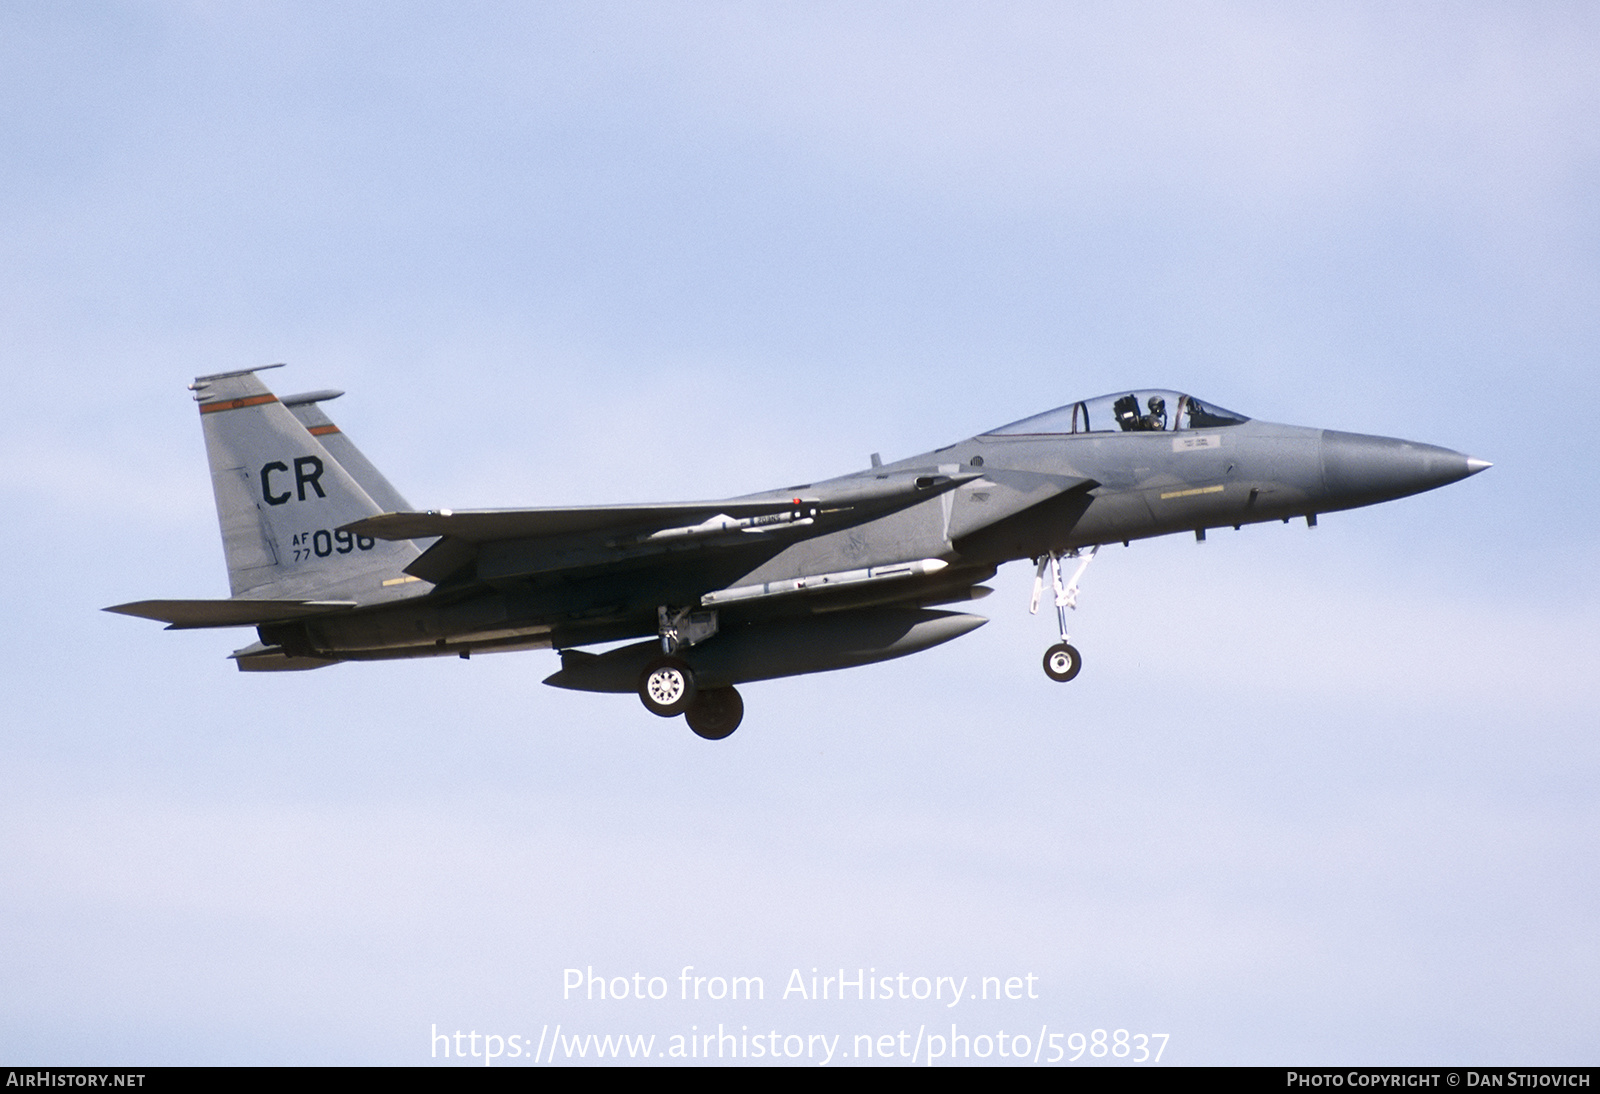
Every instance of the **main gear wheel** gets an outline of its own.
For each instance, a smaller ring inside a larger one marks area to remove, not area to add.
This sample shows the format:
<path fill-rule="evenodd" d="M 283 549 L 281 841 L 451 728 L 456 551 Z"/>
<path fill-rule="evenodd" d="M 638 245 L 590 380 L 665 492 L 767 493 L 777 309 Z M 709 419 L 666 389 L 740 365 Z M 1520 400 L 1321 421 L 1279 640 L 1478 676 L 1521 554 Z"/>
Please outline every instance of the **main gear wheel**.
<path fill-rule="evenodd" d="M 640 674 L 637 692 L 646 708 L 660 717 L 671 717 L 684 713 L 695 699 L 697 690 L 692 668 L 682 659 L 672 656 L 664 656 L 651 661 Z"/>
<path fill-rule="evenodd" d="M 697 693 L 685 712 L 686 721 L 693 732 L 702 738 L 709 740 L 721 740 L 732 734 L 738 727 L 743 717 L 744 707 L 742 698 L 732 686 L 706 689 Z"/>

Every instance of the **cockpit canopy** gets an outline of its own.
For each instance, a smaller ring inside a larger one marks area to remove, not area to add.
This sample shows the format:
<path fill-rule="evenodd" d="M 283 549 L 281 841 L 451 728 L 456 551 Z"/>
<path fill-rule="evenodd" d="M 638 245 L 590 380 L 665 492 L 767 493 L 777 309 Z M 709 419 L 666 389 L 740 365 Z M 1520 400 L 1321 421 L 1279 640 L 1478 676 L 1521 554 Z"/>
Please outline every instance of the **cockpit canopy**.
<path fill-rule="evenodd" d="M 1106 395 L 1061 407 L 990 431 L 989 436 L 1169 431 L 1232 426 L 1249 420 L 1244 416 L 1172 390 L 1148 389 Z"/>

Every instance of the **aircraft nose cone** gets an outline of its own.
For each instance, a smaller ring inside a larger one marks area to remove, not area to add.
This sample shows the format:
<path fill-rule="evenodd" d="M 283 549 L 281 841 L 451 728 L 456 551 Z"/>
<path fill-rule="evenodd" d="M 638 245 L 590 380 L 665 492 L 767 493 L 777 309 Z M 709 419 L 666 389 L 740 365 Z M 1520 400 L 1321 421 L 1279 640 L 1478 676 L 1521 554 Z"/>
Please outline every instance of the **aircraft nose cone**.
<path fill-rule="evenodd" d="M 1396 498 L 1436 488 L 1465 478 L 1489 467 L 1489 463 L 1446 448 L 1391 438 L 1330 431 L 1323 432 L 1322 457 L 1325 486 L 1329 494 L 1340 501 L 1357 504 Z"/>

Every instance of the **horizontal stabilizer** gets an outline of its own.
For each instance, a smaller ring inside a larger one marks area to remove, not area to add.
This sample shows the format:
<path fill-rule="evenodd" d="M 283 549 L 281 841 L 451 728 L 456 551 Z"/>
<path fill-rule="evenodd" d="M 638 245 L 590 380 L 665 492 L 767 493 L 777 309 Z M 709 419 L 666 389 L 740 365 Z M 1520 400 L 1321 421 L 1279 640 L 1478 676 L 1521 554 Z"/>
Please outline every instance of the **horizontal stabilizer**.
<path fill-rule="evenodd" d="M 149 600 L 109 607 L 105 611 L 164 622 L 172 629 L 187 629 L 244 626 L 279 622 L 349 610 L 357 605 L 351 601 L 275 600 L 225 599 L 221 600 Z"/>

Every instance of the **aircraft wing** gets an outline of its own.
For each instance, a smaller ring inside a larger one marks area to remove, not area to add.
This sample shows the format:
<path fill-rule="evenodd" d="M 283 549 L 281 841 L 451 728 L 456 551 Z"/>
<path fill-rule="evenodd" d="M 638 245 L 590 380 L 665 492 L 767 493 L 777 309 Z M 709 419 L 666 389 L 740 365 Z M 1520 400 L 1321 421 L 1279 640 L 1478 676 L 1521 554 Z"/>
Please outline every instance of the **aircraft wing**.
<path fill-rule="evenodd" d="M 509 577 L 569 567 L 597 565 L 713 539 L 732 543 L 753 534 L 812 534 L 849 525 L 937 495 L 978 477 L 976 473 L 944 473 L 925 469 L 846 478 L 777 494 L 716 501 L 530 509 L 388 513 L 347 524 L 348 532 L 389 540 L 441 538 L 404 571 L 438 585 L 478 560 L 480 577 Z"/>
<path fill-rule="evenodd" d="M 207 600 L 149 600 L 108 607 L 105 611 L 165 622 L 169 629 L 189 629 L 256 625 L 290 620 L 354 609 L 355 601 L 327 601 L 243 599 Z"/>
<path fill-rule="evenodd" d="M 464 511 L 443 510 L 420 512 L 390 513 L 364 519 L 347 526 L 349 531 L 388 540 L 413 539 L 444 536 L 471 543 L 594 533 L 624 534 L 698 522 L 720 513 L 736 519 L 787 512 L 797 507 L 801 498 L 755 502 L 715 502 Z"/>

